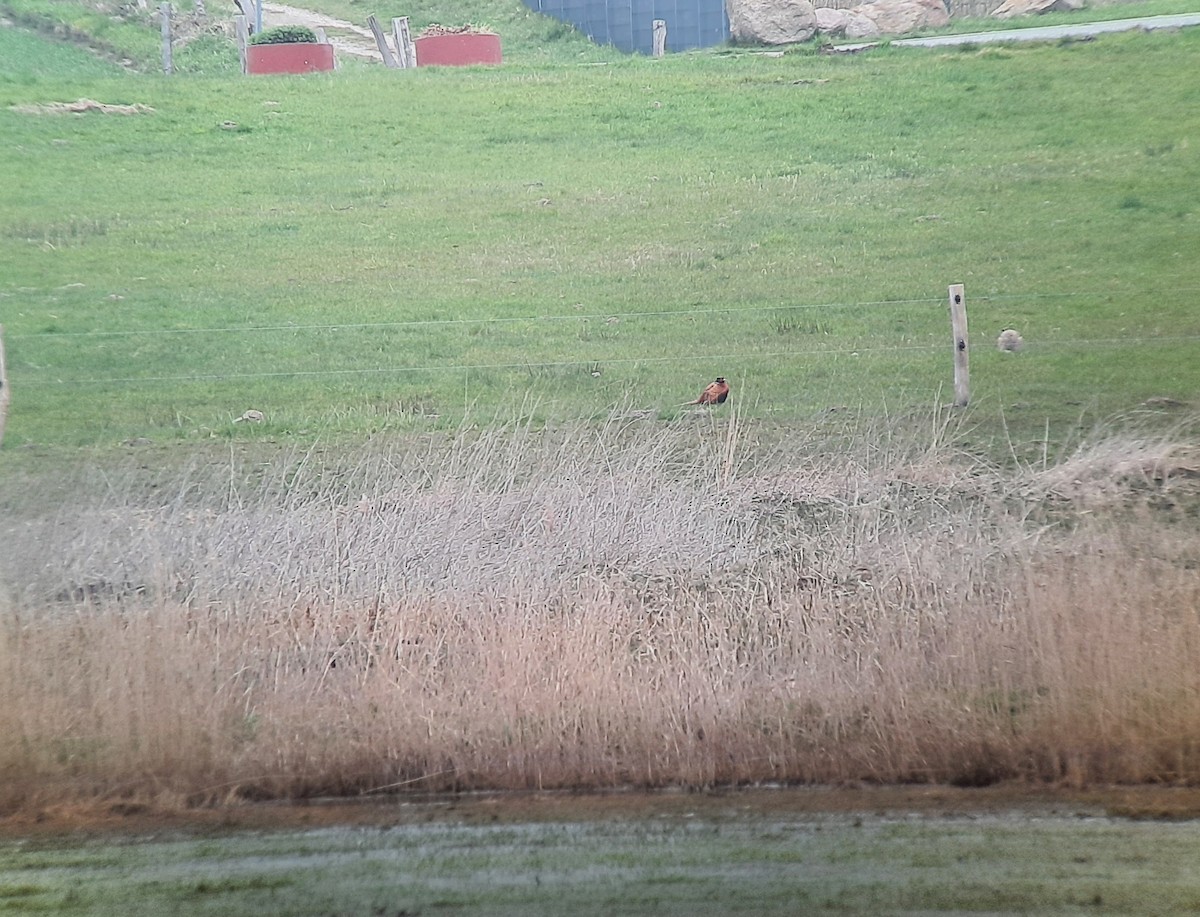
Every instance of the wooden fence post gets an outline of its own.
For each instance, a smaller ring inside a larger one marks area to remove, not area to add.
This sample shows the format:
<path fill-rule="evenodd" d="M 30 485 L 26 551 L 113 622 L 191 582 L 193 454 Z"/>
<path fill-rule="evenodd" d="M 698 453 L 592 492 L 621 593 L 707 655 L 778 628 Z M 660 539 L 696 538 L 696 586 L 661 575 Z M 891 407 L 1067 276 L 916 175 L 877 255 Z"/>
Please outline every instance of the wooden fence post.
<path fill-rule="evenodd" d="M 954 344 L 954 372 L 955 406 L 964 408 L 969 402 L 970 397 L 969 386 L 969 347 L 964 287 L 962 283 L 949 286 L 949 304 Z"/>
<path fill-rule="evenodd" d="M 367 24 L 374 36 L 382 58 L 386 67 L 395 69 L 399 66 L 389 47 L 384 33 L 377 17 L 373 14 L 368 17 Z"/>
<path fill-rule="evenodd" d="M 4 327 L 0 324 L 0 445 L 2 445 L 4 435 L 7 413 L 10 400 L 10 390 L 7 379 L 3 337 Z"/>
<path fill-rule="evenodd" d="M 412 41 L 408 17 L 399 17 L 392 20 L 393 37 L 396 47 L 396 54 L 400 69 L 414 68 L 417 66 L 414 43 Z"/>
<path fill-rule="evenodd" d="M 160 6 L 162 49 L 162 60 L 163 72 L 168 75 L 173 73 L 173 66 L 171 32 L 171 3 L 163 2 Z"/>
<path fill-rule="evenodd" d="M 318 42 L 322 44 L 331 44 L 328 35 L 323 27 L 318 26 L 313 29 Z M 333 66 L 335 70 L 340 69 L 340 64 L 335 53 L 334 58 Z"/>
<path fill-rule="evenodd" d="M 262 15 L 261 4 L 255 0 L 232 0 L 241 14 L 247 18 L 248 30 L 249 35 L 262 30 Z"/>
<path fill-rule="evenodd" d="M 241 67 L 241 72 L 246 75 L 249 71 L 248 58 L 249 34 L 249 26 L 247 16 L 243 15 L 239 15 L 235 17 L 235 33 L 239 52 Z"/>
<path fill-rule="evenodd" d="M 660 58 L 665 55 L 666 40 L 667 34 L 667 25 L 664 19 L 655 19 L 653 22 L 653 57 Z"/>

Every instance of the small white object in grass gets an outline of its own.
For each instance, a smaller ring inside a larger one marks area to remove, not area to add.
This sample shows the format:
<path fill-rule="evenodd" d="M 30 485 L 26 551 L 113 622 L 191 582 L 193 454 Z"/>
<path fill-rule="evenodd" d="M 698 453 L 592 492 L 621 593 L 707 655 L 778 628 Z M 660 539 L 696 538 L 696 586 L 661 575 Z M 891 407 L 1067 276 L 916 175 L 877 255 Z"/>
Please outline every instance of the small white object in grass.
<path fill-rule="evenodd" d="M 244 412 L 240 417 L 236 418 L 234 422 L 244 422 L 261 423 L 265 418 L 264 412 L 257 410 L 251 409 Z"/>
<path fill-rule="evenodd" d="M 997 340 L 997 346 L 1000 351 L 1017 352 L 1023 347 L 1023 338 L 1016 330 L 1010 329 L 1006 329 L 1001 332 Z"/>

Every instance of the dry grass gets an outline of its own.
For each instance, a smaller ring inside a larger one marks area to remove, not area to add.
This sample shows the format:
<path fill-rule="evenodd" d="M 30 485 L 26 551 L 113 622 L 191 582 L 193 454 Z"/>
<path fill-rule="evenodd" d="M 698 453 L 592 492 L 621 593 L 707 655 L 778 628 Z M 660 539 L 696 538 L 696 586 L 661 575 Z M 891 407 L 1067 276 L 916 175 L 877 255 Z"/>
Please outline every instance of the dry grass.
<path fill-rule="evenodd" d="M 119 797 L 202 803 L 226 799 L 482 787 L 568 787 L 838 780 L 988 782 L 1013 777 L 1068 782 L 1200 781 L 1200 544 L 1187 464 L 1177 443 L 1100 443 L 1050 467 L 1005 474 L 949 450 L 937 420 L 918 436 L 904 423 L 763 447 L 728 411 L 667 427 L 636 419 L 554 432 L 510 424 L 432 444 L 370 447 L 352 456 L 301 454 L 169 472 L 151 481 L 134 467 L 84 482 L 59 514 L 30 516 L 4 562 L 7 602 L 0 620 L 0 806 Z"/>

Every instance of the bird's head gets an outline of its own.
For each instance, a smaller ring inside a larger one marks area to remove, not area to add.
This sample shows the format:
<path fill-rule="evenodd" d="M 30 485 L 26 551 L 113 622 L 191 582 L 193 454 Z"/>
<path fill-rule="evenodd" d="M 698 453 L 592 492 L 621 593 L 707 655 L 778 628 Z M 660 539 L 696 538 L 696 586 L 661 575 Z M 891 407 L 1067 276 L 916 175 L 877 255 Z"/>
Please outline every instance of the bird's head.
<path fill-rule="evenodd" d="M 715 381 L 719 384 L 725 384 L 727 380 L 723 377 L 718 376 Z"/>

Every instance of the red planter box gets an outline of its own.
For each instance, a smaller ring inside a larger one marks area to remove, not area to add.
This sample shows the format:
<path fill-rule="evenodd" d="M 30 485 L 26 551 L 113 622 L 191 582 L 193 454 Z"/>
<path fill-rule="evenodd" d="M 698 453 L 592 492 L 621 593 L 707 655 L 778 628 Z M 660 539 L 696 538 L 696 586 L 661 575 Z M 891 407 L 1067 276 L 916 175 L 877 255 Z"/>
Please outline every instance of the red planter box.
<path fill-rule="evenodd" d="M 418 66 L 459 66 L 481 64 L 501 64 L 501 47 L 499 35 L 492 33 L 452 33 L 419 37 L 414 41 Z"/>
<path fill-rule="evenodd" d="M 334 69 L 334 52 L 332 44 L 314 43 L 287 43 L 275 44 L 248 45 L 248 73 L 255 74 L 300 73 L 320 71 L 330 71 Z"/>

